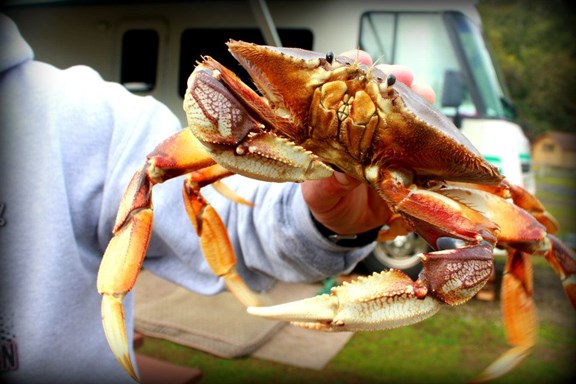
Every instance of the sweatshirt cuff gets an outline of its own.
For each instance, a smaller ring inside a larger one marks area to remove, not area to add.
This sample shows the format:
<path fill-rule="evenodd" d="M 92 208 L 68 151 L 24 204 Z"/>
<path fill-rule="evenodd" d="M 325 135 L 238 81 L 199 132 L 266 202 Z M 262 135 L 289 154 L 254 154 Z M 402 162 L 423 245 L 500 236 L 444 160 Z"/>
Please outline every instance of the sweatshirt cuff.
<path fill-rule="evenodd" d="M 355 239 L 336 239 L 337 241 L 332 240 L 329 236 L 335 233 L 315 220 L 303 198 L 299 187 L 298 192 L 295 196 L 293 210 L 301 226 L 301 232 L 309 241 L 321 246 L 327 250 L 333 252 L 350 254 L 355 259 L 360 259 L 359 254 L 366 255 L 371 251 L 374 246 L 380 228 L 376 228 L 361 234 L 357 234 Z"/>
<path fill-rule="evenodd" d="M 348 235 L 340 235 L 325 226 L 315 218 L 311 212 L 309 211 L 310 216 L 316 229 L 326 238 L 332 242 L 340 246 L 352 248 L 365 246 L 375 242 L 382 227 L 377 227 L 365 232 Z"/>

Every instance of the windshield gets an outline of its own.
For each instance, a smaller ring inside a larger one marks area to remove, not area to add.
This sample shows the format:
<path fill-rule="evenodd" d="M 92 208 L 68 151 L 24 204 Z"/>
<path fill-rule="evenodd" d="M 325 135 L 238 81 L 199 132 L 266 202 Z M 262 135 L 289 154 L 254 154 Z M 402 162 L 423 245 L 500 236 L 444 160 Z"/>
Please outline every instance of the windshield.
<path fill-rule="evenodd" d="M 379 62 L 409 65 L 415 75 L 415 82 L 427 83 L 433 87 L 436 94 L 435 104 L 447 115 L 454 115 L 457 107 L 442 105 L 445 79 L 457 79 L 462 93 L 457 111 L 460 115 L 474 117 L 493 117 L 514 118 L 510 102 L 508 102 L 485 44 L 481 33 L 477 26 L 461 13 L 453 12 L 369 12 L 362 15 L 360 37 L 360 48 L 368 52 Z"/>
<path fill-rule="evenodd" d="M 505 92 L 498 76 L 492 59 L 487 48 L 481 32 L 477 26 L 460 13 L 453 12 L 448 14 L 446 19 L 448 24 L 453 27 L 455 31 L 455 35 L 459 42 L 459 46 L 463 48 L 464 59 L 469 70 L 473 81 L 479 93 L 480 100 L 484 105 L 484 112 L 487 117 L 496 117 L 515 118 L 511 102 Z"/>

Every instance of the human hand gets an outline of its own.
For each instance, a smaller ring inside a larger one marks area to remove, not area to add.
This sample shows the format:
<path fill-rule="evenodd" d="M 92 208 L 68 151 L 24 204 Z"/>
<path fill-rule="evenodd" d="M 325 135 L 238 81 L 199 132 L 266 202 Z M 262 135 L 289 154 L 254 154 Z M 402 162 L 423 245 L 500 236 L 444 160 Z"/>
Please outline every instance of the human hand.
<path fill-rule="evenodd" d="M 392 213 L 388 206 L 373 189 L 366 184 L 342 173 L 336 171 L 331 177 L 320 180 L 314 180 L 303 182 L 301 186 L 304 199 L 315 219 L 329 229 L 340 235 L 355 234 L 362 233 L 386 224 Z M 377 67 L 387 74 L 391 73 L 396 76 L 397 81 L 401 81 L 430 102 L 434 102 L 435 94 L 431 87 L 421 84 L 413 84 L 413 74 L 407 67 L 398 65 L 378 65 Z M 356 59 L 367 65 L 372 65 L 372 60 L 366 52 L 353 50 L 341 54 Z"/>

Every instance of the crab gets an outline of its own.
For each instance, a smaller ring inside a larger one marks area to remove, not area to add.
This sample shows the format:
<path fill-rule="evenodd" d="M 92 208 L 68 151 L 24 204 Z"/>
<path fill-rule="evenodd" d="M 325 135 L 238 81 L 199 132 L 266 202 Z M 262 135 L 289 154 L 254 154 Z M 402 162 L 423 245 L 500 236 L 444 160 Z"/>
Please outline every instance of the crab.
<path fill-rule="evenodd" d="M 558 225 L 536 198 L 522 188 L 508 182 L 439 111 L 392 76 L 355 59 L 291 48 L 278 48 L 231 40 L 227 43 L 230 52 L 251 76 L 261 94 L 246 85 L 231 71 L 210 57 L 203 58 L 190 76 L 184 102 L 189 127 L 168 138 L 149 154 L 142 168 L 136 171 L 122 198 L 112 237 L 102 260 L 97 283 L 102 299 L 102 317 L 106 336 L 114 354 L 129 374 L 138 381 L 128 351 L 122 299 L 133 287 L 143 261 L 150 238 L 153 214 L 151 191 L 154 185 L 184 174 L 183 196 L 187 213 L 197 233 L 208 264 L 253 315 L 288 321 L 307 328 L 330 331 L 358 331 L 387 329 L 417 323 L 435 314 L 443 305 L 464 304 L 480 290 L 493 273 L 493 249 L 498 246 L 509 251 L 502 286 L 503 317 L 510 348 L 476 379 L 487 380 L 503 375 L 519 363 L 535 343 L 536 320 L 532 294 L 531 255 L 543 255 L 557 273 L 572 304 L 576 306 L 576 256 L 554 234 Z M 265 307 L 236 273 L 234 253 L 221 218 L 201 194 L 201 188 L 209 184 L 236 202 L 248 204 L 219 181 L 233 173 L 270 182 L 298 182 L 329 177 L 338 170 L 373 187 L 394 213 L 379 238 L 415 230 L 435 250 L 422 255 L 423 269 L 416 282 L 398 270 L 384 271 L 332 289 L 331 293 L 295 302 Z"/>

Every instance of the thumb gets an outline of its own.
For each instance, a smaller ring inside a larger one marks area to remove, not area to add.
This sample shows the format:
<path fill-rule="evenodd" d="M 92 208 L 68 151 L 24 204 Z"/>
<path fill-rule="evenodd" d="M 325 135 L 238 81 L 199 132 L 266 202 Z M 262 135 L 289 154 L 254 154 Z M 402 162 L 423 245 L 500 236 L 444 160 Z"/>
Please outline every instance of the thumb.
<path fill-rule="evenodd" d="M 359 181 L 343 173 L 339 172 L 334 172 L 333 177 L 336 183 L 335 185 L 335 189 L 341 189 L 341 192 L 344 194 L 357 187 L 360 183 Z"/>
<path fill-rule="evenodd" d="M 330 211 L 342 201 L 340 200 L 361 183 L 357 180 L 340 172 L 335 172 L 331 177 L 319 180 L 313 180 L 302 183 L 302 191 L 304 199 L 312 211 L 317 214 L 321 214 Z"/>

